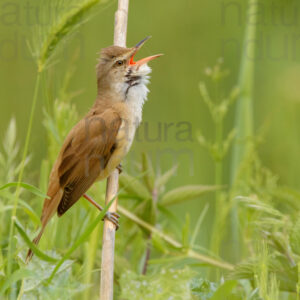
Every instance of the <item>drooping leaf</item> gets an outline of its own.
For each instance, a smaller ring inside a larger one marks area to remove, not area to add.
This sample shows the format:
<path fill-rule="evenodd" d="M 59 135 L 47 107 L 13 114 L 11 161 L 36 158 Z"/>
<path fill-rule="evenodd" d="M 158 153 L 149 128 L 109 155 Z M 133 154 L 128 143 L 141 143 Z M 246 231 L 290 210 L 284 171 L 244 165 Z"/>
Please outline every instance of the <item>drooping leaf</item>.
<path fill-rule="evenodd" d="M 184 186 L 177 188 L 176 188 L 168 192 L 162 197 L 161 204 L 164 205 L 171 205 L 187 201 L 196 198 L 205 194 L 211 192 L 221 189 L 223 187 L 217 186 L 193 185 L 186 185 L 188 186 Z"/>

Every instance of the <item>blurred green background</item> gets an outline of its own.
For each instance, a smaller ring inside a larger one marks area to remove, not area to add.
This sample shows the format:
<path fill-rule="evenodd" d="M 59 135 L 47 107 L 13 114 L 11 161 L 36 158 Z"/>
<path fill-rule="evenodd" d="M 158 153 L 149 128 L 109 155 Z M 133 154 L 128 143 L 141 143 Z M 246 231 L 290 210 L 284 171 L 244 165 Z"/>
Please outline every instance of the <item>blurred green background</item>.
<path fill-rule="evenodd" d="M 153 70 L 150 89 L 149 99 L 144 108 L 144 121 L 147 125 L 142 125 L 140 132 L 141 139 L 135 142 L 126 162 L 124 168 L 129 171 L 142 151 L 148 152 L 157 163 L 157 156 L 168 150 L 177 152 L 178 173 L 170 183 L 170 188 L 183 184 L 214 184 L 214 170 L 212 161 L 207 151 L 200 146 L 196 139 L 197 133 L 200 129 L 209 139 L 215 139 L 211 118 L 201 98 L 198 87 L 199 81 L 205 79 L 205 69 L 214 65 L 219 58 L 223 57 L 225 68 L 230 70 L 230 75 L 226 80 L 220 90 L 225 95 L 237 84 L 241 58 L 248 56 L 247 49 L 243 53 L 242 48 L 244 31 L 247 20 L 247 8 L 246 1 L 209 1 L 199 0 L 171 1 L 147 0 L 141 1 L 131 0 L 129 13 L 128 36 L 128 46 L 133 45 L 147 35 L 152 35 L 152 39 L 143 47 L 141 56 L 164 53 L 163 57 L 152 64 Z M 298 152 L 300 140 L 300 91 L 299 87 L 300 69 L 300 5 L 295 1 L 261 1 L 259 7 L 257 52 L 255 74 L 254 106 L 255 132 L 264 131 L 263 139 L 259 145 L 259 151 L 262 159 L 267 166 L 278 175 L 282 184 L 297 188 L 300 163 Z M 2 138 L 11 116 L 16 118 L 21 145 L 24 142 L 36 76 L 36 66 L 30 55 L 27 44 L 32 35 L 33 25 L 39 24 L 39 12 L 43 3 L 39 1 L 19 1 L 0 0 L 0 97 L 1 101 L 0 122 L 0 134 Z M 59 86 L 74 54 L 79 50 L 79 56 L 69 90 L 81 92 L 74 101 L 82 117 L 91 106 L 96 95 L 95 67 L 99 50 L 112 44 L 114 13 L 117 5 L 116 1 L 107 1 L 101 6 L 99 14 L 82 27 L 71 42 L 67 44 L 51 72 L 55 72 L 51 83 L 53 87 Z M 41 160 L 46 156 L 47 150 L 42 108 L 46 105 L 46 100 L 41 96 L 38 102 L 38 108 L 34 120 L 34 131 L 30 143 L 30 152 L 34 155 L 28 168 L 37 179 Z M 181 122 L 189 122 L 192 132 L 192 141 L 182 141 L 175 137 L 180 127 Z M 188 208 L 193 219 L 200 213 L 199 200 L 195 200 Z M 172 165 L 172 158 L 167 154 L 165 159 L 161 159 L 160 168 L 164 170 Z M 226 119 L 226 130 L 233 127 L 234 109 Z M 224 183 L 229 182 L 228 169 L 224 169 Z M 168 123 L 174 123 L 165 136 L 164 126 Z M 53 101 L 57 95 L 50 95 Z M 248 40 L 249 45 L 255 41 Z"/>
<path fill-rule="evenodd" d="M 144 289 L 132 288 L 133 277 L 143 274 L 138 280 L 154 284 L 165 277 L 170 281 L 164 287 L 176 294 L 177 281 L 164 274 L 164 267 L 191 268 L 185 289 L 191 297 L 192 279 L 197 279 L 199 285 L 220 286 L 219 296 L 210 299 L 224 299 L 223 286 L 232 288 L 235 299 L 294 300 L 300 290 L 300 217 L 300 196 L 298 184 L 300 130 L 300 88 L 300 3 L 295 0 L 248 0 L 184 1 L 130 0 L 127 46 L 132 46 L 148 35 L 153 35 L 138 55 L 142 57 L 159 53 L 166 54 L 151 64 L 153 69 L 148 100 L 145 105 L 143 119 L 132 148 L 123 165 L 125 171 L 120 179 L 119 210 L 123 211 L 116 243 L 116 295 L 121 295 L 124 291 L 140 293 Z M 84 15 L 86 1 L 62 0 L 0 0 L 0 137 L 2 141 L 0 148 L 1 184 L 19 180 L 29 183 L 45 192 L 50 165 L 61 143 L 61 138 L 76 119 L 84 116 L 96 99 L 96 76 L 95 68 L 100 49 L 112 44 L 114 16 L 118 1 L 104 1 L 88 22 L 77 28 L 79 21 L 70 6 L 77 3 Z M 98 294 L 100 245 L 102 226 L 96 226 L 92 234 L 86 232 L 98 212 L 82 201 L 63 218 L 54 220 L 39 247 L 64 256 L 79 236 L 84 236 L 77 249 L 71 256 L 73 264 L 48 290 L 43 281 L 48 278 L 47 271 L 54 265 L 35 257 L 30 266 L 36 275 L 32 279 L 40 283 L 38 289 L 29 293 L 44 295 L 51 290 L 59 296 L 63 286 L 68 286 L 66 294 L 75 293 L 79 282 L 94 287 L 81 292 L 77 299 L 90 299 Z M 42 199 L 27 193 L 23 197 L 19 184 L 14 194 L 11 189 L 1 190 L 1 222 L 0 280 L 0 295 L 4 290 L 11 300 L 24 293 L 31 282 L 25 280 L 27 268 L 22 259 L 27 247 L 14 229 L 16 217 L 25 231 L 23 236 L 32 236 L 42 204 Z M 49 44 L 43 42 L 47 50 L 59 44 L 72 25 L 78 29 L 55 57 L 54 64 L 41 74 L 37 107 L 34 113 L 32 134 L 28 135 L 30 142 L 28 151 L 24 144 L 29 121 L 37 75 L 37 66 L 30 53 L 31 42 L 40 40 L 35 30 L 40 30 L 42 38 L 53 38 Z M 237 160 L 232 160 L 232 146 L 223 162 L 224 142 L 233 128 L 239 132 L 234 140 Z M 151 182 L 151 168 L 144 162 L 142 169 L 135 168 L 145 151 L 156 165 L 155 183 Z M 103 202 L 105 183 L 94 186 L 90 191 L 97 201 Z M 134 218 L 129 219 L 125 208 L 149 224 L 153 233 L 145 231 Z M 161 175 L 177 164 L 178 171 L 165 186 Z M 203 185 L 216 185 L 225 186 L 211 195 L 201 195 Z M 31 155 L 23 175 L 17 167 L 23 153 Z M 17 120 L 17 141 L 21 149 L 14 151 L 15 139 L 14 121 L 5 137 L 12 116 Z M 64 25 L 54 34 L 49 33 L 57 24 L 49 20 L 56 18 Z M 73 13 L 55 11 L 54 5 L 62 4 Z M 205 101 L 205 87 L 213 100 L 210 108 Z M 237 97 L 227 97 L 238 86 L 242 94 Z M 167 234 L 182 244 L 175 246 L 163 234 Z M 218 68 L 220 64 L 229 74 L 223 78 Z M 253 133 L 251 126 L 252 112 L 242 110 L 251 108 L 253 103 Z M 252 5 L 257 5 L 257 17 L 253 17 Z M 221 111 L 229 109 L 223 124 Z M 69 74 L 71 79 L 68 87 L 63 85 Z M 241 102 L 227 105 L 234 98 Z M 235 123 L 235 116 L 246 119 Z M 212 144 L 203 143 L 202 135 Z M 161 241 L 154 232 L 161 232 Z M 257 56 L 252 56 L 254 44 Z M 69 102 L 71 97 L 76 110 Z M 235 263 L 234 268 L 226 262 Z"/>

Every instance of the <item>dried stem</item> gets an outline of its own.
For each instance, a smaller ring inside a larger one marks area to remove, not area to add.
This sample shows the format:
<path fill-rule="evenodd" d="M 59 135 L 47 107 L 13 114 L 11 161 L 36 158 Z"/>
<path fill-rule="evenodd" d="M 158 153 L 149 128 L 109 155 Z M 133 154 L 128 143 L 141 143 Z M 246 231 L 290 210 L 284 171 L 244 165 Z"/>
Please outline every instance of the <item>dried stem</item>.
<path fill-rule="evenodd" d="M 143 268 L 142 273 L 144 275 L 146 275 L 148 267 L 148 263 L 150 258 L 151 253 L 152 241 L 152 234 L 150 233 L 148 237 L 147 246 L 145 255 L 145 259 Z"/>
<path fill-rule="evenodd" d="M 102 300 L 113 300 L 113 291 L 114 259 L 115 237 L 115 225 L 109 221 L 105 219 L 104 224 L 101 267 L 100 298 Z M 114 41 L 114 45 L 125 47 L 126 43 L 127 24 L 128 14 L 129 0 L 118 0 L 118 9 L 115 15 Z M 107 205 L 115 196 L 115 199 L 109 209 L 110 212 L 116 212 L 117 208 L 117 198 L 116 196 L 118 192 L 118 180 L 119 174 L 117 168 L 110 176 L 107 181 L 106 200 Z"/>

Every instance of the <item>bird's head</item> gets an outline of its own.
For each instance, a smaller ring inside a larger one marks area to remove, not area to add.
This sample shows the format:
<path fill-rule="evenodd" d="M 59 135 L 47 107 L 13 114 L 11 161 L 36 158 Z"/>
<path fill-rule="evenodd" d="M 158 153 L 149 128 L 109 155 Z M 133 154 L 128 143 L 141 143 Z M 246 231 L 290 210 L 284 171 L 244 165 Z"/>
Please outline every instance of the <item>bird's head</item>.
<path fill-rule="evenodd" d="M 160 54 L 151 56 L 135 61 L 134 60 L 135 55 L 143 45 L 150 37 L 146 37 L 135 46 L 131 48 L 125 48 L 117 46 L 112 46 L 102 49 L 97 67 L 98 95 L 108 93 L 117 94 L 122 97 L 126 97 L 129 91 L 133 87 L 137 87 L 148 82 L 148 75 L 151 71 L 151 70 L 147 63 L 162 55 Z"/>

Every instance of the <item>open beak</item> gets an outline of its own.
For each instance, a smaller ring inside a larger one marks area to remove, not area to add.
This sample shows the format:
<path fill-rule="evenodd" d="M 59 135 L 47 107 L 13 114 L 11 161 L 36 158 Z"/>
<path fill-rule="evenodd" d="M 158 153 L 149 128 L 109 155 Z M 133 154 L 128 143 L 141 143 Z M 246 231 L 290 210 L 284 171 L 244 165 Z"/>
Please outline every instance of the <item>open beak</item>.
<path fill-rule="evenodd" d="M 159 54 L 150 56 L 139 60 L 135 62 L 134 59 L 134 57 L 135 55 L 148 39 L 152 37 L 151 36 L 147 36 L 147 37 L 143 39 L 143 40 L 136 44 L 136 45 L 133 49 L 133 51 L 130 57 L 129 65 L 136 65 L 140 66 L 147 63 L 152 60 L 163 55 L 164 54 Z"/>

